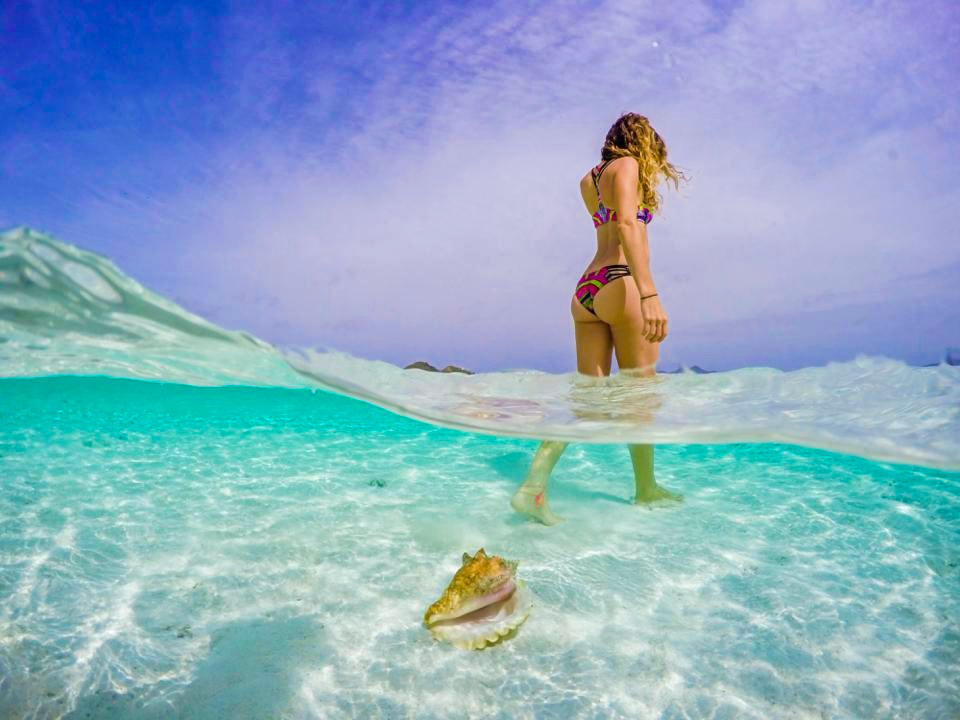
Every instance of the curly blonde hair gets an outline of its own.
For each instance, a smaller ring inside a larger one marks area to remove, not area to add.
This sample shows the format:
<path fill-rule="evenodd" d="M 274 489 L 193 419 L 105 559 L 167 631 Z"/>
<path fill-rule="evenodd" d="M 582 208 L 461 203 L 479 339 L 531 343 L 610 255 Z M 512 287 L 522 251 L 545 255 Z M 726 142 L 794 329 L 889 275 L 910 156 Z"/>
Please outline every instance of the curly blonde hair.
<path fill-rule="evenodd" d="M 638 193 L 641 207 L 646 207 L 652 212 L 659 210 L 662 198 L 656 189 L 661 179 L 669 180 L 678 190 L 680 180 L 688 180 L 687 176 L 667 160 L 667 148 L 661 137 L 650 124 L 647 117 L 634 113 L 625 113 L 614 122 L 607 134 L 601 152 L 601 159 L 606 160 L 629 156 L 634 157 L 639 163 L 639 182 Z"/>

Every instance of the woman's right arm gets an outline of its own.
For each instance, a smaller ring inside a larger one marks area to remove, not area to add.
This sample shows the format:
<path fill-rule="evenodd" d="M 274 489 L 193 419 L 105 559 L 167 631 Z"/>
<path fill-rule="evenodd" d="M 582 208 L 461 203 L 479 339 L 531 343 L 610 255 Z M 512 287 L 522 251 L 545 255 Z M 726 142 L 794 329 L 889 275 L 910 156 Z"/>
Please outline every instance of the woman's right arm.
<path fill-rule="evenodd" d="M 636 218 L 638 212 L 637 191 L 639 184 L 639 167 L 636 161 L 631 158 L 629 162 L 619 163 L 614 174 L 614 197 L 617 214 L 617 229 L 618 237 L 632 275 L 635 279 L 641 297 L 648 297 L 641 304 L 644 322 L 643 335 L 649 342 L 660 342 L 667 336 L 667 317 L 660 302 L 649 265 L 649 250 L 646 225 Z"/>

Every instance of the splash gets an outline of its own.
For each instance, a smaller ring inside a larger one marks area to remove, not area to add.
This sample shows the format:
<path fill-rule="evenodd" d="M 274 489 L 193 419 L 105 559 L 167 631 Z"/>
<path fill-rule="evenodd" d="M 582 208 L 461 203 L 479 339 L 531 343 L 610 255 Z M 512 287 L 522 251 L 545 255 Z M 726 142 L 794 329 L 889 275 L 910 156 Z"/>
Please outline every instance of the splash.
<path fill-rule="evenodd" d="M 466 375 L 406 371 L 387 363 L 356 358 L 340 352 L 277 348 L 248 334 L 222 329 L 141 286 L 107 259 L 22 227 L 0 234 L 0 377 L 35 377 L 55 375 L 98 375 L 194 385 L 239 385 L 318 389 L 347 395 L 417 419 L 447 427 L 496 435 L 584 442 L 706 443 L 779 442 L 837 451 L 874 459 L 960 470 L 960 368 L 943 365 L 919 369 L 887 358 L 870 357 L 788 372 L 770 368 L 748 368 L 713 374 L 682 373 L 643 379 L 625 373 L 602 379 L 527 370 Z"/>

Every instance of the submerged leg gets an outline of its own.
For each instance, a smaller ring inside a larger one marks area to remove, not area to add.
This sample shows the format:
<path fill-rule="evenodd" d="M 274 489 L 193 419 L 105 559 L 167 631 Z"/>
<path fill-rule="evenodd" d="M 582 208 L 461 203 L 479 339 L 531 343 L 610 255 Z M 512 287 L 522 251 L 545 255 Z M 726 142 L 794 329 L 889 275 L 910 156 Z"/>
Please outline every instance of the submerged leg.
<path fill-rule="evenodd" d="M 549 475 L 567 446 L 567 442 L 555 441 L 543 441 L 537 450 L 525 480 L 515 493 L 510 503 L 514 510 L 546 525 L 553 525 L 564 519 L 554 514 L 548 507 L 546 494 Z"/>
<path fill-rule="evenodd" d="M 630 444 L 629 449 L 634 470 L 636 487 L 635 504 L 647 504 L 659 501 L 682 501 L 682 494 L 670 492 L 657 484 L 654 475 L 654 446 L 646 444 Z"/>

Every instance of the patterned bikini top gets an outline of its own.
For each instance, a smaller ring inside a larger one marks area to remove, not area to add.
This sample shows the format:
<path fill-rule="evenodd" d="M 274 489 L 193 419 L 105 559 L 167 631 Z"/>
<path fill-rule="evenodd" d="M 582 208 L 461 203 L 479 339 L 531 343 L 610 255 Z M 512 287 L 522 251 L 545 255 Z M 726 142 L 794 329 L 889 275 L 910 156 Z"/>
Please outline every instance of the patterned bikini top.
<path fill-rule="evenodd" d="M 600 198 L 599 178 L 605 168 L 613 160 L 611 159 L 594 167 L 591 171 L 591 173 L 597 194 L 598 202 L 598 209 L 592 216 L 595 229 L 606 223 L 617 220 L 617 214 L 616 210 L 605 207 Z M 646 207 L 638 209 L 637 219 L 647 224 L 652 221 L 652 214 Z"/>

